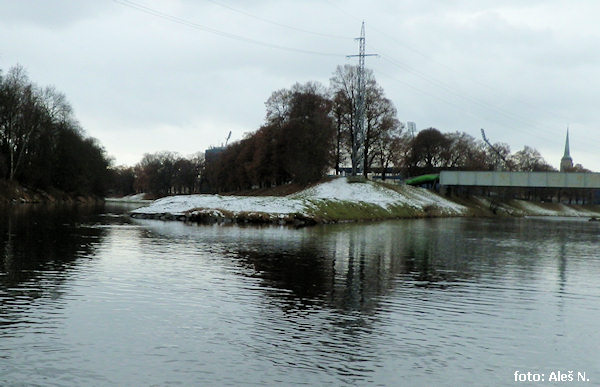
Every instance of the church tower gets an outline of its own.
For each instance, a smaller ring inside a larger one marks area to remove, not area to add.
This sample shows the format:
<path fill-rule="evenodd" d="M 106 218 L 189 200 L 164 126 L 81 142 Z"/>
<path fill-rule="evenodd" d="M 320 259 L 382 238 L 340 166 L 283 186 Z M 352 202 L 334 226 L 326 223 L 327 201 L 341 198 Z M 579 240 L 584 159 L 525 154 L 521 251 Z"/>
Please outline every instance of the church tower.
<path fill-rule="evenodd" d="M 572 170 L 573 166 L 573 162 L 571 156 L 570 157 L 569 140 L 569 133 L 567 128 L 567 131 L 566 140 L 564 154 L 561 160 L 560 167 L 560 172 L 566 172 Z"/>

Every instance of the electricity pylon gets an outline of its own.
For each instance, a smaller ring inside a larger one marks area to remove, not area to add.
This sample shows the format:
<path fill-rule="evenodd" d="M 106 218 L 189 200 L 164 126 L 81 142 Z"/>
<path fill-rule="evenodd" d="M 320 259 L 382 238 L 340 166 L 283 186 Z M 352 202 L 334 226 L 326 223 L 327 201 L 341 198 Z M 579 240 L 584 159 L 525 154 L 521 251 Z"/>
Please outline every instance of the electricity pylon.
<path fill-rule="evenodd" d="M 355 128 L 354 140 L 352 146 L 352 175 L 355 176 L 362 168 L 364 154 L 365 128 L 365 97 L 366 93 L 365 64 L 365 57 L 370 56 L 377 56 L 377 54 L 365 54 L 365 24 L 363 20 L 361 28 L 361 37 L 354 39 L 359 41 L 359 55 L 347 55 L 347 58 L 358 57 L 359 61 L 357 77 L 357 93 L 355 109 Z"/>

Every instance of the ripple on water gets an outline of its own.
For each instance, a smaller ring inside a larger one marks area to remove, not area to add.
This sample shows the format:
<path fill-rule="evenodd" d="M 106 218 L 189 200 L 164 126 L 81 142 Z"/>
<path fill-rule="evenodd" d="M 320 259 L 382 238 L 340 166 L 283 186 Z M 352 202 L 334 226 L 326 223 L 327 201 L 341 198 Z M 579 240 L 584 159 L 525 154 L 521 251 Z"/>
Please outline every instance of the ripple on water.
<path fill-rule="evenodd" d="M 106 217 L 109 221 L 71 229 L 66 241 L 52 244 L 44 260 L 39 246 L 16 252 L 21 263 L 34 254 L 40 262 L 0 274 L 0 384 L 82 385 L 223 384 L 300 384 L 463 385 L 479 379 L 490 385 L 507 384 L 514 370 L 572 366 L 600 373 L 590 355 L 600 343 L 597 328 L 600 260 L 593 252 L 597 237 L 578 222 L 548 234 L 542 220 L 422 220 L 321 227 L 305 229 L 193 226 L 177 223 L 135 221 L 125 218 Z M 571 237 L 568 227 L 574 227 L 579 234 Z"/>

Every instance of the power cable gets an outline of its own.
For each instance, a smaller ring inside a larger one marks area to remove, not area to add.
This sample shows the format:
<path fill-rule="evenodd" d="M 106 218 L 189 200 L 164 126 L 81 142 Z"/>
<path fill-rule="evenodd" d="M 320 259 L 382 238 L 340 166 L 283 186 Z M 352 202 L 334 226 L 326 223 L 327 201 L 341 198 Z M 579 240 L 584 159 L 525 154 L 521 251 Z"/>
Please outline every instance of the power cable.
<path fill-rule="evenodd" d="M 314 51 L 279 45 L 253 39 L 219 30 L 209 27 L 175 16 L 154 9 L 129 0 L 112 0 L 116 3 L 147 14 L 175 23 L 223 37 L 235 40 L 262 46 L 275 49 L 313 55 L 333 57 L 343 57 L 344 55 Z"/>
<path fill-rule="evenodd" d="M 447 65 L 436 60 L 429 55 L 401 41 L 395 37 L 379 29 L 375 26 L 371 26 L 370 29 L 389 39 L 393 42 L 411 51 L 428 60 L 428 61 L 444 68 L 471 82 L 475 83 L 493 92 L 498 96 L 498 91 L 491 86 L 471 77 L 473 76 L 465 76 L 465 74 Z M 564 118 L 556 114 L 556 113 L 538 105 L 534 105 L 528 101 L 521 99 L 512 97 L 513 100 L 523 105 L 526 105 L 539 111 L 544 111 L 555 118 L 566 122 Z M 344 13 L 348 16 L 358 21 L 359 20 L 363 20 L 349 13 L 329 0 L 325 0 L 330 6 Z M 543 131 L 547 132 L 549 128 L 544 128 Z M 558 130 L 552 130 L 556 132 Z"/>
<path fill-rule="evenodd" d="M 490 119 L 488 118 L 472 112 L 470 109 L 466 109 L 462 106 L 439 95 L 428 92 L 415 86 L 410 83 L 401 80 L 389 74 L 378 69 L 377 73 L 382 75 L 387 78 L 402 84 L 407 87 L 419 93 L 438 100 L 457 109 L 460 112 L 471 116 L 478 119 L 484 118 L 488 120 Z M 504 127 L 507 129 L 514 132 L 519 130 L 511 127 Z M 548 140 L 555 140 L 555 137 L 541 136 Z M 535 136 L 540 137 L 539 134 Z"/>
<path fill-rule="evenodd" d="M 414 69 L 407 65 L 397 61 L 386 55 L 381 55 L 382 59 L 390 64 L 415 75 L 430 84 L 454 96 L 485 109 L 491 111 L 508 119 L 516 122 L 530 128 L 527 132 L 532 135 L 552 141 L 556 140 L 556 136 L 564 134 L 557 129 L 551 130 L 544 126 L 521 115 L 507 111 L 489 103 L 463 93 L 458 92 L 450 85 L 435 78 L 429 77 L 425 74 L 419 71 Z M 591 141 L 594 140 L 585 134 L 582 136 Z"/>
<path fill-rule="evenodd" d="M 521 123 L 533 128 L 543 129 L 534 122 L 513 113 L 508 112 L 496 106 L 456 91 L 449 85 L 437 79 L 429 77 L 423 73 L 416 70 L 407 65 L 399 63 L 387 56 L 382 55 L 382 59 L 396 67 L 400 68 L 413 74 L 434 86 L 439 88 L 454 96 L 487 110 L 493 111 L 497 114 L 501 115 L 510 120 L 516 121 L 520 121 Z"/>
<path fill-rule="evenodd" d="M 411 51 L 428 60 L 428 61 L 449 71 L 468 81 L 492 91 L 496 96 L 499 95 L 498 90 L 488 84 L 481 81 L 473 77 L 472 74 L 467 75 L 463 72 L 451 67 L 446 64 L 436 60 L 430 56 L 399 40 L 395 37 L 375 27 L 372 28 L 372 29 L 397 44 L 406 48 Z M 564 117 L 559 116 L 554 112 L 538 105 L 535 105 L 525 99 L 510 97 L 515 101 L 521 104 L 529 106 L 529 107 L 537 110 L 546 112 L 546 114 L 549 114 L 562 121 L 567 122 Z"/>
<path fill-rule="evenodd" d="M 350 40 L 355 38 L 349 37 L 329 34 L 307 30 L 299 28 L 275 21 L 252 14 L 246 11 L 235 8 L 228 5 L 215 0 L 205 0 L 207 1 L 232 11 L 261 21 L 270 24 L 296 31 L 317 36 L 330 38 L 337 39 Z"/>

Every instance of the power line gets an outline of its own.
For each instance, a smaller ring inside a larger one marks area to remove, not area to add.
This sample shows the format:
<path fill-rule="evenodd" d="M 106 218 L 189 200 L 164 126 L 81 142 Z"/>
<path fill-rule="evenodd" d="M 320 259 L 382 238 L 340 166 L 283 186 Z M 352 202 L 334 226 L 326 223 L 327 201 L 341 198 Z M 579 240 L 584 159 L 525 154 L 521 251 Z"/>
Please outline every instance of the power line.
<path fill-rule="evenodd" d="M 492 112 L 505 118 L 520 124 L 526 128 L 520 128 L 521 133 L 526 132 L 530 135 L 534 135 L 552 141 L 556 141 L 556 135 L 562 135 L 563 133 L 559 128 L 551 129 L 527 118 L 519 114 L 507 111 L 494 105 L 455 90 L 452 86 L 442 81 L 427 75 L 414 69 L 407 65 L 390 58 L 390 56 L 382 55 L 383 60 L 403 70 L 414 74 L 435 87 L 443 90 L 450 95 L 461 99 L 474 105 Z M 579 136 L 593 140 L 584 134 Z M 510 127 L 509 130 L 517 130 Z"/>
<path fill-rule="evenodd" d="M 374 31 L 387 38 L 396 44 L 401 46 L 415 53 L 431 62 L 448 70 L 456 74 L 462 78 L 486 88 L 491 91 L 496 95 L 498 95 L 497 90 L 491 86 L 472 77 L 471 75 L 467 76 L 463 73 L 443 63 L 436 60 L 429 55 L 411 46 L 380 29 L 375 26 L 371 27 Z M 513 100 L 523 105 L 526 105 L 541 112 L 542 111 L 560 121 L 565 121 L 564 117 L 559 116 L 555 112 L 541 106 L 533 104 L 526 100 L 512 97 Z M 325 0 L 329 5 L 350 17 L 356 20 L 361 20 L 359 18 L 333 3 L 331 0 Z M 548 132 L 549 128 L 543 128 L 542 132 Z M 532 126 L 538 126 L 536 123 Z"/>
<path fill-rule="evenodd" d="M 118 4 L 128 7 L 137 11 L 178 24 L 230 39 L 274 49 L 305 54 L 332 57 L 342 57 L 342 54 L 320 52 L 275 44 L 250 38 L 205 26 L 146 6 L 130 0 L 112 0 Z M 539 137 L 547 137 L 549 129 L 543 128 L 536 123 L 514 113 L 504 111 L 498 107 L 456 91 L 453 87 L 446 83 L 418 71 L 386 55 L 382 58 L 394 66 L 410 72 L 434 86 L 441 89 L 454 96 L 496 113 L 514 121 L 519 121 L 532 128 L 537 128 Z M 340 36 L 323 34 L 298 28 L 273 21 L 229 6 L 214 0 L 206 0 L 228 9 L 271 24 L 309 34 L 334 38 L 345 38 Z M 429 56 L 403 43 L 394 37 L 374 27 L 373 29 L 396 43 L 405 47 L 436 64 L 456 73 L 458 72 L 449 67 L 434 60 Z M 448 101 L 414 87 L 403 81 L 407 86 L 448 103 Z M 471 81 L 479 84 L 493 91 L 491 87 L 471 78 L 467 78 Z M 463 111 L 465 111 L 461 106 L 450 103 Z M 341 8 L 342 12 L 354 18 L 354 17 Z M 524 104 L 532 106 L 529 102 Z M 330 3 L 333 7 L 340 8 Z"/>
<path fill-rule="evenodd" d="M 231 11 L 236 12 L 241 14 L 261 21 L 270 24 L 296 31 L 317 36 L 338 39 L 348 40 L 353 39 L 350 37 L 342 36 L 330 34 L 307 30 L 299 28 L 275 21 L 252 14 L 246 11 L 235 8 L 228 5 L 215 0 L 205 0 L 207 1 L 227 9 Z"/>
<path fill-rule="evenodd" d="M 411 67 L 388 56 L 382 56 L 383 60 L 403 70 L 411 73 L 422 79 L 428 83 L 470 103 L 471 103 L 488 110 L 493 111 L 507 118 L 525 125 L 536 130 L 536 132 L 546 134 L 549 130 L 549 128 L 541 126 L 541 124 L 532 120 L 521 114 L 503 109 L 495 105 L 463 92 L 456 90 L 456 88 L 445 82 L 430 76 Z"/>
<path fill-rule="evenodd" d="M 417 92 L 427 96 L 438 100 L 452 106 L 465 113 L 477 118 L 482 118 L 466 110 L 464 110 L 462 106 L 459 105 L 436 94 L 433 94 L 419 88 L 407 82 L 401 80 L 387 73 L 377 69 L 377 73 L 382 75 L 396 82 L 400 83 L 409 88 Z"/>
<path fill-rule="evenodd" d="M 387 78 L 402 84 L 407 87 L 419 93 L 438 100 L 446 104 L 454 107 L 458 111 L 478 119 L 484 118 L 488 119 L 490 118 L 483 117 L 479 114 L 475 113 L 452 101 L 442 97 L 439 95 L 428 92 L 413 85 L 407 82 L 401 80 L 395 77 L 380 70 L 377 70 L 377 73 L 382 75 Z M 542 137 L 548 140 L 554 141 L 557 138 L 546 135 L 540 135 L 542 136 L 536 134 L 537 137 Z M 515 131 L 518 129 L 509 127 L 508 126 L 508 130 Z"/>
<path fill-rule="evenodd" d="M 461 77 L 461 78 L 492 91 L 495 95 L 499 94 L 497 89 L 492 86 L 473 77 L 472 74 L 466 75 L 465 73 L 437 60 L 429 55 L 401 41 L 395 37 L 377 28 L 373 28 L 374 30 L 398 45 L 402 46 L 415 53 L 432 63 L 445 69 Z M 537 110 L 542 111 L 564 121 L 565 119 L 554 112 L 539 105 L 535 105 L 524 99 L 511 97 L 513 100 Z"/>
<path fill-rule="evenodd" d="M 449 85 L 444 82 L 432 77 L 430 77 L 425 74 L 387 56 L 382 56 L 382 59 L 391 64 L 406 71 L 413 73 L 413 74 L 436 87 L 441 89 L 454 96 L 485 109 L 492 111 L 514 121 L 519 121 L 524 124 L 531 127 L 536 127 L 539 125 L 534 122 L 530 121 L 526 118 L 514 113 L 508 112 L 494 105 L 488 103 L 455 90 Z"/>
<path fill-rule="evenodd" d="M 274 44 L 223 31 L 212 28 L 175 16 L 154 9 L 129 0 L 112 0 L 117 4 L 128 7 L 135 10 L 175 23 L 199 30 L 230 39 L 262 46 L 274 49 L 305 54 L 334 57 L 343 57 L 343 54 L 337 54 L 313 51 Z"/>

